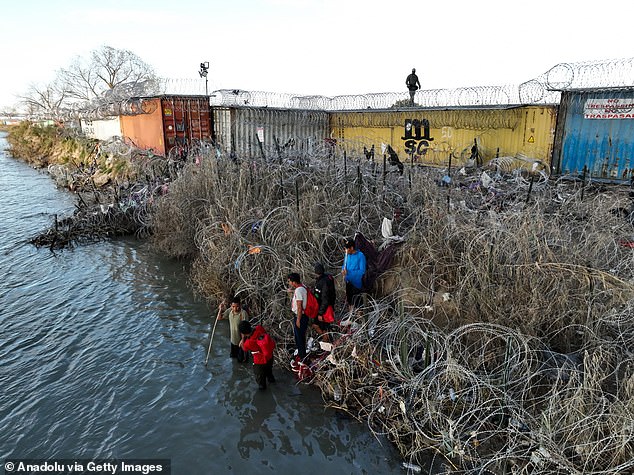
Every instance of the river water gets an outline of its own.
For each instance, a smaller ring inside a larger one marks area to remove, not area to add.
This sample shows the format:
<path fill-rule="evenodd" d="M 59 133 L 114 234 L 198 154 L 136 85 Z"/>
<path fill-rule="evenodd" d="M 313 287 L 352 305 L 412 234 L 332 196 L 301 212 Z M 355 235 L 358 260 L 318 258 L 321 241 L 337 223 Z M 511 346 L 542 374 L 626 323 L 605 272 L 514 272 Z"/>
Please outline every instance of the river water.
<path fill-rule="evenodd" d="M 0 132 L 0 369 L 0 461 L 9 458 L 171 458 L 173 474 L 272 473 L 320 474 L 403 473 L 398 456 L 386 440 L 376 440 L 364 425 L 325 408 L 316 388 L 296 384 L 291 373 L 276 368 L 277 383 L 260 392 L 254 382 L 251 368 L 228 358 L 228 322 L 219 322 L 208 366 L 204 365 L 211 324 L 209 307 L 194 297 L 188 287 L 186 264 L 170 261 L 154 253 L 146 243 L 131 239 L 100 243 L 54 253 L 28 245 L 26 240 L 51 224 L 53 214 L 65 215 L 73 211 L 74 195 L 56 188 L 47 174 L 7 157 L 5 135 Z"/>

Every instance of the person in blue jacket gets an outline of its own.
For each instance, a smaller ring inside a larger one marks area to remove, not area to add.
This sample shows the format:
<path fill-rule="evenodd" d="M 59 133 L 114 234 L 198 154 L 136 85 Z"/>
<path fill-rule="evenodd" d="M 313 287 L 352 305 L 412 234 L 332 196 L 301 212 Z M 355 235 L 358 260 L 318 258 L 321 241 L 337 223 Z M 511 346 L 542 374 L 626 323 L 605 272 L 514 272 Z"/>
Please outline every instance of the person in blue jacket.
<path fill-rule="evenodd" d="M 348 239 L 345 243 L 345 253 L 344 262 L 342 268 L 342 273 L 346 286 L 346 301 L 351 311 L 360 304 L 360 298 L 363 286 L 362 279 L 366 271 L 366 259 L 363 253 L 355 248 L 355 244 L 352 239 Z"/>

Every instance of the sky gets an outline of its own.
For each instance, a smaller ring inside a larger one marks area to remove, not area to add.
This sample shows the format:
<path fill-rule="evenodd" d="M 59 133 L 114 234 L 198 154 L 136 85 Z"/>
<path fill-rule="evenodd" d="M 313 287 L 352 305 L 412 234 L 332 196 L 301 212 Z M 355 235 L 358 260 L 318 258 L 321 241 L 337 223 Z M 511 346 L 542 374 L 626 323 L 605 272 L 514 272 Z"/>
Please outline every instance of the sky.
<path fill-rule="evenodd" d="M 132 51 L 155 69 L 159 76 L 177 80 L 204 81 L 197 75 L 201 61 L 210 61 L 208 89 L 237 89 L 326 96 L 406 91 L 405 78 L 415 66 L 423 89 L 516 84 L 535 78 L 559 63 L 634 57 L 629 23 L 620 21 L 631 10 L 631 0 L 578 1 L 560 0 L 534 0 L 528 3 L 509 0 L 447 0 L 437 1 L 395 0 L 83 0 L 19 0 L 0 3 L 0 110 L 16 103 L 32 84 L 41 86 L 51 82 L 60 68 L 104 45 Z"/>

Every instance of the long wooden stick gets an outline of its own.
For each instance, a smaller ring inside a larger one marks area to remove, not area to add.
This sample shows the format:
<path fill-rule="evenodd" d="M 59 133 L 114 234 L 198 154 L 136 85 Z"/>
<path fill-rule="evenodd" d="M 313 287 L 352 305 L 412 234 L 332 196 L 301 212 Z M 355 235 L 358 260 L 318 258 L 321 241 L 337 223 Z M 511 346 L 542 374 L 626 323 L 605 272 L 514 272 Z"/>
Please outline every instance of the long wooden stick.
<path fill-rule="evenodd" d="M 206 366 L 208 361 L 211 349 L 214 336 L 217 323 L 219 319 L 218 316 L 217 317 L 213 326 L 213 327 L 210 339 L 208 350 L 205 362 L 205 366 Z"/>

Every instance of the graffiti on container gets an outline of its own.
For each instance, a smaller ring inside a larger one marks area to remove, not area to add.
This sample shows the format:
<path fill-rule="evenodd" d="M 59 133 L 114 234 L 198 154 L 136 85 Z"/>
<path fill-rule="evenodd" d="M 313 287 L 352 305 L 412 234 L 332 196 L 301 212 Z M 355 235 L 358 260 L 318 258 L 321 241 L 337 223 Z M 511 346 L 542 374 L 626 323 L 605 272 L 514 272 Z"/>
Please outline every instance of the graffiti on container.
<path fill-rule="evenodd" d="M 430 127 L 429 122 L 426 118 L 421 120 L 415 119 L 406 119 L 404 126 L 404 134 L 401 138 L 404 142 L 405 152 L 409 155 L 425 155 L 429 147 L 429 143 L 435 139 L 430 136 Z"/>

